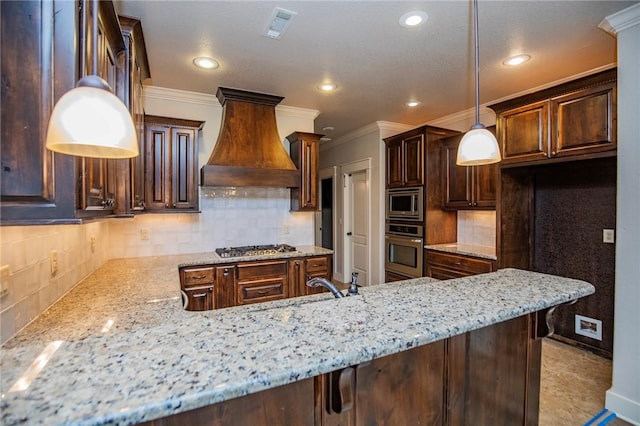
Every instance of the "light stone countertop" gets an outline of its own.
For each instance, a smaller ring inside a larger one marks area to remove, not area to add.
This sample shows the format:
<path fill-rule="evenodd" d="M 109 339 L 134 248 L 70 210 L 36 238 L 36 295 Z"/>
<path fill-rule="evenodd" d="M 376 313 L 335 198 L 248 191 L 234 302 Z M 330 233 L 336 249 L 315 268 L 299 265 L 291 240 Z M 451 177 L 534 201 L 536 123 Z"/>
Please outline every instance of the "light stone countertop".
<path fill-rule="evenodd" d="M 484 258 L 490 260 L 497 260 L 496 251 L 495 247 L 490 247 L 467 244 L 455 243 L 450 243 L 446 244 L 425 245 L 424 248 L 438 251 Z"/>
<path fill-rule="evenodd" d="M 460 279 L 436 282 L 428 277 L 362 288 L 360 296 L 336 299 L 327 293 L 286 300 L 204 312 L 183 311 L 180 303 L 178 265 L 201 264 L 210 254 L 110 260 L 11 340 L 3 344 L 0 358 L 1 424 L 6 425 L 24 424 L 70 425 L 132 424 L 181 412 L 317 375 L 469 331 L 585 296 L 594 292 L 593 286 L 582 281 L 511 269 Z M 58 342 L 59 347 L 25 390 L 19 379 L 51 342 Z"/>
<path fill-rule="evenodd" d="M 296 250 L 291 252 L 285 252 L 274 255 L 243 256 L 223 258 L 218 255 L 213 249 L 211 253 L 205 253 L 194 255 L 187 259 L 177 266 L 181 267 L 188 266 L 194 266 L 206 264 L 223 264 L 250 261 L 254 261 L 276 259 L 285 259 L 299 257 L 303 257 L 327 255 L 333 254 L 333 250 L 328 249 L 316 246 L 296 246 Z"/>

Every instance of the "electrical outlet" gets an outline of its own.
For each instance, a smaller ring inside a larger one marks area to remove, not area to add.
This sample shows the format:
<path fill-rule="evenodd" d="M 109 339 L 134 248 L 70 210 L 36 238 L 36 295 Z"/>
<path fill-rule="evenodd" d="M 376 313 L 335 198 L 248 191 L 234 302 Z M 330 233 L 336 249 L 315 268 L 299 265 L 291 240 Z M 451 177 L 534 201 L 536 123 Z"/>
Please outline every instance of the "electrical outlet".
<path fill-rule="evenodd" d="M 9 294 L 10 280 L 10 265 L 3 265 L 0 269 L 0 297 L 3 297 Z"/>
<path fill-rule="evenodd" d="M 90 239 L 90 249 L 92 254 L 95 253 L 96 245 L 96 238 L 95 236 L 91 236 Z"/>
<path fill-rule="evenodd" d="M 140 229 L 140 239 L 143 240 L 149 240 L 150 236 L 149 229 L 145 228 L 141 228 L 143 229 Z"/>
<path fill-rule="evenodd" d="M 603 243 L 615 243 L 615 233 L 614 229 L 603 229 Z"/>
<path fill-rule="evenodd" d="M 52 250 L 50 253 L 50 263 L 51 275 L 55 275 L 57 273 L 58 269 L 58 254 L 57 250 Z"/>

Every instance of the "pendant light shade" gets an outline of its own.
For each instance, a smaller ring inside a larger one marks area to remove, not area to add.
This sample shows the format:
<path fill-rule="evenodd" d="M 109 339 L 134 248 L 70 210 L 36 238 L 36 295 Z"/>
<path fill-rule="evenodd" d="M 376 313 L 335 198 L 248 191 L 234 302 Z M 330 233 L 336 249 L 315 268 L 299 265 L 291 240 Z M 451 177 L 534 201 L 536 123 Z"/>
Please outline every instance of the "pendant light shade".
<path fill-rule="evenodd" d="M 479 41 L 478 18 L 478 0 L 473 0 L 474 12 L 475 56 L 475 114 L 476 122 L 471 128 L 463 137 L 458 148 L 456 164 L 462 166 L 469 166 L 491 164 L 501 161 L 500 150 L 496 139 L 494 135 L 486 129 L 484 125 L 480 123 L 479 114 Z"/>
<path fill-rule="evenodd" d="M 106 82 L 96 75 L 92 75 L 82 78 L 75 87 L 60 98 L 53 111 L 49 123 L 46 142 L 46 146 L 49 150 L 69 155 L 100 158 L 130 158 L 139 155 L 137 135 L 130 113 L 122 101 L 113 94 Z"/>
<path fill-rule="evenodd" d="M 49 123 L 46 140 L 46 148 L 52 151 L 75 156 L 102 158 L 130 158 L 139 155 L 137 133 L 130 112 L 121 100 L 114 95 L 109 85 L 96 74 L 97 67 L 98 13 L 98 0 L 92 0 L 93 19 L 92 34 L 92 73 L 80 79 L 74 88 L 62 96 L 54 107 Z M 87 2 L 83 1 L 83 23 L 87 7 Z"/>
<path fill-rule="evenodd" d="M 466 166 L 482 165 L 496 163 L 500 161 L 501 157 L 497 141 L 494 135 L 483 126 L 478 128 L 473 128 L 464 135 L 459 145 L 458 150 L 456 164 Z"/>

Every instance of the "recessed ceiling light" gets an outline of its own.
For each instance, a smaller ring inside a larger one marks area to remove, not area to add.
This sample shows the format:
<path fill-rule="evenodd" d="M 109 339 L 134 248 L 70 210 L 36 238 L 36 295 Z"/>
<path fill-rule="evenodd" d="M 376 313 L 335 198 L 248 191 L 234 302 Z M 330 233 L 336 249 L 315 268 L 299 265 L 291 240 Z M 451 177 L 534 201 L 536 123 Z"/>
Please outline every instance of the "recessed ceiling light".
<path fill-rule="evenodd" d="M 422 104 L 421 103 L 421 102 L 416 100 L 412 100 L 410 101 L 409 101 L 405 104 L 409 107 L 416 107 Z"/>
<path fill-rule="evenodd" d="M 337 85 L 333 83 L 324 83 L 320 85 L 319 84 L 318 89 L 322 91 L 329 92 L 335 90 L 337 87 Z"/>
<path fill-rule="evenodd" d="M 332 126 L 326 126 L 321 129 L 323 131 L 333 131 L 334 129 L 334 127 Z"/>
<path fill-rule="evenodd" d="M 197 67 L 205 69 L 216 69 L 219 67 L 219 63 L 214 59 L 209 57 L 198 57 L 193 60 L 193 62 Z"/>
<path fill-rule="evenodd" d="M 428 16 L 426 12 L 422 11 L 413 11 L 404 14 L 400 17 L 399 22 L 401 26 L 408 28 L 412 28 L 422 24 L 428 20 Z"/>
<path fill-rule="evenodd" d="M 503 61 L 503 65 L 510 66 L 516 66 L 524 63 L 530 60 L 530 56 L 526 54 L 521 54 L 519 55 L 513 56 L 508 58 Z"/>

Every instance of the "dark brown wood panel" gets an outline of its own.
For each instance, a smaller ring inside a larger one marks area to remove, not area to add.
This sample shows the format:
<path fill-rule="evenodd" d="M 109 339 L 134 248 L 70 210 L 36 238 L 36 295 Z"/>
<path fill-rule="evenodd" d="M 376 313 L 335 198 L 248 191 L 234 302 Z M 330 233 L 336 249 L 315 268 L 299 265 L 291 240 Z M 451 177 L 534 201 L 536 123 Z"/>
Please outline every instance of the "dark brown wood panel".
<path fill-rule="evenodd" d="M 292 187 L 290 196 L 291 202 L 291 211 L 315 211 L 319 209 L 318 191 L 319 179 L 318 175 L 319 155 L 319 144 L 320 138 L 324 135 L 300 132 L 295 132 L 286 137 L 290 144 L 290 156 L 294 164 L 298 169 L 300 173 L 300 181 L 297 187 Z"/>
<path fill-rule="evenodd" d="M 582 90 L 575 93 L 552 99 L 551 106 L 553 115 L 552 126 L 553 135 L 551 151 L 552 156 L 565 156 L 595 152 L 615 150 L 617 143 L 617 113 L 616 109 L 617 101 L 616 83 L 614 82 Z"/>
<path fill-rule="evenodd" d="M 48 122 L 54 103 L 75 85 L 77 79 L 76 40 L 78 29 L 75 2 L 63 2 L 55 5 L 51 2 L 10 2 L 0 2 L 1 12 L 0 34 L 2 47 L 1 128 L 2 158 L 0 174 L 1 196 L 0 209 L 3 225 L 15 221 L 35 221 L 41 219 L 71 219 L 75 217 L 76 189 L 74 158 L 46 150 L 45 143 Z"/>
<path fill-rule="evenodd" d="M 460 141 L 463 135 L 460 135 L 442 140 L 443 170 L 443 177 L 442 181 L 443 185 L 444 203 L 444 208 L 464 209 L 472 206 L 472 173 L 473 167 L 462 167 L 456 165 L 457 149 Z M 434 161 L 430 159 L 427 161 Z"/>
<path fill-rule="evenodd" d="M 306 278 L 305 261 L 302 259 L 294 259 L 288 261 L 288 271 L 289 293 L 290 297 L 295 297 L 302 296 L 307 294 L 306 285 Z"/>
<path fill-rule="evenodd" d="M 221 308 L 234 306 L 235 298 L 235 265 L 227 265 L 225 266 L 220 266 L 215 268 L 216 286 L 216 308 Z"/>
<path fill-rule="evenodd" d="M 499 177 L 499 166 L 498 162 L 493 164 L 473 167 L 474 171 L 474 181 L 473 185 L 475 192 L 474 203 L 474 207 L 483 208 L 495 209 L 497 197 L 497 181 Z"/>
<path fill-rule="evenodd" d="M 170 186 L 169 177 L 167 173 L 170 169 L 170 135 L 168 127 L 157 125 L 148 125 L 146 129 L 145 152 L 146 157 L 145 161 L 146 173 L 146 195 L 145 197 L 147 209 L 164 209 L 168 202 L 167 198 L 168 186 Z"/>
<path fill-rule="evenodd" d="M 459 254 L 450 253 L 446 253 L 434 250 L 426 250 L 428 268 L 438 267 L 448 269 L 454 272 L 458 272 L 464 276 L 491 272 L 495 270 L 495 262 L 491 260 Z"/>
<path fill-rule="evenodd" d="M 216 308 L 215 303 L 214 286 L 212 285 L 202 287 L 194 287 L 182 290 L 187 295 L 188 303 L 186 309 L 192 311 L 202 311 L 211 310 Z"/>
<path fill-rule="evenodd" d="M 499 268 L 516 268 L 530 270 L 532 265 L 532 254 L 531 249 L 532 245 L 533 217 L 533 179 L 531 174 L 521 168 L 502 169 L 499 187 L 500 200 L 497 207 L 497 225 L 498 231 L 497 240 L 498 262 Z"/>
<path fill-rule="evenodd" d="M 404 186 L 403 175 L 403 170 L 402 139 L 393 139 L 391 140 L 385 140 L 386 144 L 386 184 L 387 188 L 400 187 Z"/>
<path fill-rule="evenodd" d="M 442 424 L 445 404 L 444 398 L 445 380 L 445 341 L 440 341 L 404 352 L 376 359 L 370 362 L 358 365 L 356 372 L 356 380 L 357 386 L 355 406 L 356 413 L 355 417 L 356 425 L 376 425 L 380 424 L 397 425 L 429 425 Z"/>
<path fill-rule="evenodd" d="M 215 271 L 213 267 L 198 267 L 196 268 L 185 268 L 180 270 L 182 282 L 184 283 L 184 287 L 195 286 L 200 286 L 204 284 L 211 283 L 215 282 Z"/>
<path fill-rule="evenodd" d="M 419 134 L 403 140 L 403 155 L 404 157 L 403 164 L 404 186 L 421 186 L 424 182 L 424 150 L 425 138 L 424 134 Z"/>
<path fill-rule="evenodd" d="M 172 208 L 183 209 L 197 209 L 197 154 L 196 131 L 192 129 L 172 128 L 172 166 L 171 170 L 172 178 Z"/>
<path fill-rule="evenodd" d="M 239 398 L 232 399 L 227 401 L 146 423 L 145 424 L 151 426 L 174 426 L 197 425 L 220 426 L 292 425 L 301 426 L 314 426 L 314 379 L 310 378 L 287 385 L 278 387 Z"/>
<path fill-rule="evenodd" d="M 392 282 L 406 280 L 407 280 L 412 278 L 393 272 L 389 271 L 385 271 L 385 282 Z"/>
<path fill-rule="evenodd" d="M 278 276 L 282 276 L 287 274 L 287 260 L 278 260 L 276 261 L 267 261 L 245 262 L 239 263 L 237 266 L 237 279 L 240 280 Z"/>
<path fill-rule="evenodd" d="M 237 305 L 241 305 L 264 302 L 288 298 L 288 284 L 286 275 L 282 277 L 275 277 L 249 281 L 237 281 L 236 290 L 236 299 Z"/>
<path fill-rule="evenodd" d="M 504 112 L 498 117 L 498 127 L 503 131 L 499 132 L 503 163 L 529 161 L 547 158 L 549 150 L 549 101 L 543 101 Z"/>

